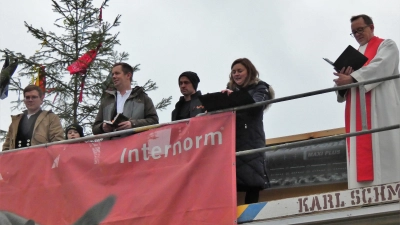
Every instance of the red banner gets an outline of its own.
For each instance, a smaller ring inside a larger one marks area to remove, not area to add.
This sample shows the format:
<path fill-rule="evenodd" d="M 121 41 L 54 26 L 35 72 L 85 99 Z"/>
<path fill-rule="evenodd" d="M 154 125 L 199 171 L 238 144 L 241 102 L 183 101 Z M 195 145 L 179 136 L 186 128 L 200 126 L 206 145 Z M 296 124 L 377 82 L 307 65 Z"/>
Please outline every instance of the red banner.
<path fill-rule="evenodd" d="M 29 219 L 41 225 L 60 224 L 139 224 L 164 225 L 168 224 L 213 225 L 235 224 L 236 214 L 235 145 L 235 118 L 233 112 L 216 115 L 192 118 L 189 122 L 162 127 L 115 140 L 99 142 L 55 145 L 48 147 L 0 153 L 0 221 L 17 218 L 24 223 Z"/>

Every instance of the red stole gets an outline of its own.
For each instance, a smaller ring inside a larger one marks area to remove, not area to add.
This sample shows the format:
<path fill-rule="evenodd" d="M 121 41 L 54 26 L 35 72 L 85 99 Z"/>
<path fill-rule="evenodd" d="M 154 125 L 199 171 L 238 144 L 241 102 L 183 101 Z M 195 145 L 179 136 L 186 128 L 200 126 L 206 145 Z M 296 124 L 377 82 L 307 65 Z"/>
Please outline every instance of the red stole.
<path fill-rule="evenodd" d="M 372 149 L 372 134 L 366 134 L 364 135 L 356 136 L 356 160 L 357 178 L 357 182 L 370 181 L 374 180 L 373 158 Z M 380 45 L 384 40 L 375 36 L 369 41 L 364 54 L 369 60 L 363 65 L 366 67 L 375 56 Z M 362 131 L 362 123 L 360 105 L 360 101 L 359 88 L 356 88 L 356 112 L 355 116 L 356 122 L 356 131 Z M 348 90 L 346 100 L 345 117 L 345 121 L 346 133 L 350 133 L 350 122 L 351 100 L 351 92 L 352 91 Z M 368 129 L 371 129 L 371 90 L 365 94 L 366 101 L 367 121 Z M 349 159 L 350 161 L 350 138 L 347 138 L 348 151 Z"/>

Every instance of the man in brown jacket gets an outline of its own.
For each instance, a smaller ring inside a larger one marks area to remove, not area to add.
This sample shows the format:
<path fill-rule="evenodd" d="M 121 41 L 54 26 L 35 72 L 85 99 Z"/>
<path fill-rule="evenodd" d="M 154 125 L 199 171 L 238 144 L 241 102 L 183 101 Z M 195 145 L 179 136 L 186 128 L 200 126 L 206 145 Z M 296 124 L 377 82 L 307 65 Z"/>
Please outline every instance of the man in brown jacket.
<path fill-rule="evenodd" d="M 33 85 L 29 85 L 23 90 L 24 98 L 24 103 L 27 109 L 21 114 L 12 116 L 12 121 L 7 134 L 2 150 L 4 151 L 13 149 L 26 147 L 58 141 L 64 140 L 64 132 L 59 117 L 50 111 L 42 110 L 40 105 L 43 103 L 44 95 L 40 87 Z"/>
<path fill-rule="evenodd" d="M 111 132 L 115 130 L 122 130 L 154 124 L 158 124 L 158 116 L 156 110 L 150 97 L 148 97 L 143 88 L 138 86 L 132 89 L 131 86 L 133 72 L 133 68 L 127 63 L 118 63 L 113 66 L 112 75 L 113 82 L 116 90 L 111 91 L 107 91 L 101 102 L 98 113 L 96 117 L 95 122 L 92 127 L 93 134 L 98 134 Z M 104 122 L 104 120 L 111 121 L 114 119 L 117 114 L 123 114 L 128 120 L 115 125 L 114 127 Z"/>

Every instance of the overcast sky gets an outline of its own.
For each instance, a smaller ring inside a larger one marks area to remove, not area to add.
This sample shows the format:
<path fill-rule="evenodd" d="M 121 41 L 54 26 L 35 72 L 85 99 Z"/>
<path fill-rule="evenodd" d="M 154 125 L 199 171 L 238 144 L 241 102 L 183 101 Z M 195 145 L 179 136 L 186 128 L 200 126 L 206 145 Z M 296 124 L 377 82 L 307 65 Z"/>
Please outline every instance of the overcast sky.
<path fill-rule="evenodd" d="M 345 1 L 307 0 L 242 0 L 141 0 L 110 0 L 107 8 L 103 10 L 103 19 L 112 22 L 117 14 L 121 14 L 121 25 L 113 31 L 120 31 L 121 46 L 117 50 L 129 52 L 130 56 L 128 63 L 132 65 L 141 64 L 140 71 L 134 74 L 134 78 L 140 85 L 149 79 L 156 81 L 160 89 L 148 93 L 155 103 L 165 97 L 172 95 L 173 103 L 165 110 L 158 112 L 161 123 L 170 121 L 170 114 L 179 98 L 178 76 L 183 72 L 188 70 L 196 72 L 201 80 L 198 89 L 204 93 L 220 91 L 226 87 L 231 64 L 236 58 L 246 57 L 252 61 L 260 73 L 260 78 L 274 87 L 277 97 L 282 97 L 332 87 L 334 78 L 332 67 L 321 59 L 326 57 L 334 61 L 348 45 L 358 47 L 357 42 L 349 35 L 351 31 L 349 19 L 353 15 L 364 13 L 372 16 L 375 26 L 375 35 L 384 38 L 389 38 L 400 44 L 400 0 L 349 0 Z M 277 137 L 343 127 L 344 123 L 344 104 L 337 103 L 335 94 L 331 93 L 303 99 L 274 104 L 264 115 L 264 127 L 267 138 Z M 6 48 L 29 56 L 40 48 L 40 43 L 25 31 L 24 20 L 36 27 L 42 27 L 47 31 L 54 30 L 53 22 L 59 16 L 52 11 L 50 0 L 19 0 L 17 1 L 2 1 L 0 9 L 0 25 L 2 29 L 0 37 L 0 49 Z M 16 93 L 11 93 L 8 99 L 0 100 L 0 129 L 7 130 L 11 122 L 10 114 L 17 114 L 21 111 L 10 111 L 10 101 L 17 99 Z M 100 6 L 102 1 L 94 0 L 94 6 Z"/>

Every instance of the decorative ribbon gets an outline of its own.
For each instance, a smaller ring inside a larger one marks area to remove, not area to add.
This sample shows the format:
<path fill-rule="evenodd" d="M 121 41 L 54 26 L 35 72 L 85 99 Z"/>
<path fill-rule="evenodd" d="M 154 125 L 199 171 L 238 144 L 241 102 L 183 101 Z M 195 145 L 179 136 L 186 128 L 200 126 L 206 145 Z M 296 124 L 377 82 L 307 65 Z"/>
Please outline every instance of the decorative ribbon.
<path fill-rule="evenodd" d="M 33 83 L 37 86 L 39 86 L 43 93 L 44 96 L 46 92 L 46 77 L 45 66 L 41 66 L 43 65 L 39 66 L 38 71 L 38 75 L 36 79 L 35 78 L 35 83 Z"/>

